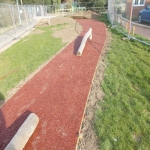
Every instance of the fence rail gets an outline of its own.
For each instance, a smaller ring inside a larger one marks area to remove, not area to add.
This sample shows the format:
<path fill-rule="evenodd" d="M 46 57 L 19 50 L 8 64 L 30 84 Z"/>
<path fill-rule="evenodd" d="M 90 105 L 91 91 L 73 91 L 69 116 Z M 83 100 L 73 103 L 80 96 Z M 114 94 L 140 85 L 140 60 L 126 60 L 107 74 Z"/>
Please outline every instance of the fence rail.
<path fill-rule="evenodd" d="M 140 23 L 139 25 L 138 21 L 138 17 L 140 10 L 144 9 L 146 7 L 147 3 L 143 3 L 143 7 L 137 7 L 137 4 L 135 7 L 135 1 L 130 1 L 130 3 L 128 3 L 124 0 L 120 1 L 120 2 L 113 0 L 108 0 L 108 18 L 112 25 L 114 25 L 116 29 L 120 30 L 125 35 L 126 35 L 131 38 L 131 37 L 130 32 L 135 40 L 137 37 L 137 41 L 139 41 L 143 43 L 147 43 L 148 46 L 150 43 L 148 40 L 149 39 L 150 41 L 150 24 Z M 135 37 L 135 33 L 145 38 L 141 38 L 141 37 L 136 35 L 136 38 Z M 140 40 L 143 39 L 143 41 Z"/>
<path fill-rule="evenodd" d="M 117 20 L 118 24 L 119 22 L 122 27 L 123 25 L 128 32 L 130 20 L 126 19 L 127 18 L 122 17 L 122 15 L 115 14 L 115 20 L 116 22 Z M 148 29 L 150 29 L 150 26 L 137 23 L 133 22 L 131 22 L 131 29 L 133 37 L 136 31 L 136 27 L 140 27 Z"/>

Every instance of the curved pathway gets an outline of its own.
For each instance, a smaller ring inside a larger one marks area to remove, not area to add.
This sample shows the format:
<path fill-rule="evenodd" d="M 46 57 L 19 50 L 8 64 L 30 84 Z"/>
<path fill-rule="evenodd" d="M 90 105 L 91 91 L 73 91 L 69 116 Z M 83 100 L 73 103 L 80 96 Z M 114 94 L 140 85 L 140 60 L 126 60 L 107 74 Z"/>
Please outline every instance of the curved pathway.
<path fill-rule="evenodd" d="M 84 111 L 90 88 L 94 74 L 99 57 L 103 48 L 106 37 L 106 28 L 104 24 L 100 22 L 88 19 L 81 20 L 77 20 L 83 27 L 83 31 L 77 39 L 71 43 L 48 64 L 29 81 L 0 109 L 0 149 L 4 149 L 13 136 L 24 121 L 31 112 L 33 112 L 39 116 L 40 121 L 35 131 L 31 137 L 24 150 L 74 150 L 76 146 L 77 140 L 82 118 Z M 90 27 L 93 29 L 93 38 L 91 41 L 87 41 L 85 48 L 81 57 L 74 56 L 78 48 L 82 38 L 85 33 L 87 32 Z"/>

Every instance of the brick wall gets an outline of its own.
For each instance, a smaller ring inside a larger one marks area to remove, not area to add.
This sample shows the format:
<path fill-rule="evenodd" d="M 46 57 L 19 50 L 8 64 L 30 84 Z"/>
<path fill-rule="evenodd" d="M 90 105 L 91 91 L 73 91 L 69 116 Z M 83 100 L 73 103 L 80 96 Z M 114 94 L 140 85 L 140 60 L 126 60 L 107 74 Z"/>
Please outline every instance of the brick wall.
<path fill-rule="evenodd" d="M 149 4 L 150 4 L 150 0 L 145 0 L 145 6 L 133 6 L 133 17 L 138 17 L 139 11 L 143 9 Z M 126 14 L 128 18 L 130 15 L 131 4 L 131 0 L 127 0 L 127 3 Z"/>

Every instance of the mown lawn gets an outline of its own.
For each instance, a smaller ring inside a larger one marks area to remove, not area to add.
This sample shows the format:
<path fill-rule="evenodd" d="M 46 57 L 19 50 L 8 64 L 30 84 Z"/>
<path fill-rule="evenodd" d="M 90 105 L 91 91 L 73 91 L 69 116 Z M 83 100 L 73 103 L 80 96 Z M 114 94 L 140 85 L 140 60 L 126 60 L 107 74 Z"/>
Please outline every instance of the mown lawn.
<path fill-rule="evenodd" d="M 109 29 L 109 32 L 111 32 L 112 38 L 111 49 L 108 53 L 104 63 L 108 64 L 104 74 L 104 80 L 101 84 L 103 90 L 105 94 L 104 101 L 99 103 L 101 109 L 96 111 L 94 128 L 96 132 L 99 139 L 99 148 L 102 150 L 150 150 L 150 47 L 132 40 L 128 40 L 122 41 L 121 38 L 124 37 L 123 35 L 114 29 Z M 100 19 L 108 24 L 105 14 Z"/>
<path fill-rule="evenodd" d="M 46 26 L 48 27 L 40 27 L 37 29 L 43 31 L 43 32 L 36 34 L 31 34 L 22 39 L 0 55 L 0 100 L 2 100 L 6 98 L 9 90 L 10 90 L 16 86 L 20 81 L 26 77 L 35 70 L 43 63 L 47 60 L 49 59 L 61 49 L 64 45 L 61 39 L 52 37 L 52 35 L 54 31 L 52 29 L 57 27 L 60 28 L 65 25 L 64 23 L 64 25 L 50 26 L 52 27 Z"/>

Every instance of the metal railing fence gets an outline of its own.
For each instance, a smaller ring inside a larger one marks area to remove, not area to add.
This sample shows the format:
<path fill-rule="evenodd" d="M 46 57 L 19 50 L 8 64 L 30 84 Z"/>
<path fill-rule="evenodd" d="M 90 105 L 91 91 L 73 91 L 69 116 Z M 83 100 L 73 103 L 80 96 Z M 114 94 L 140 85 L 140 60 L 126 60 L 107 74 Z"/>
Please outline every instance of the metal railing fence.
<path fill-rule="evenodd" d="M 131 0 L 122 0 L 118 2 L 119 1 L 113 0 L 108 0 L 108 18 L 111 24 L 118 30 L 127 36 L 128 36 L 129 40 L 131 38 L 135 40 L 137 40 L 148 45 L 150 45 L 150 24 L 145 22 L 139 23 L 139 16 L 140 10 L 144 9 L 148 4 L 147 3 L 139 4 L 141 3 L 137 4 L 136 5 L 135 1 Z M 145 37 L 145 39 L 146 40 L 140 40 L 144 38 L 141 37 Z M 149 20 L 150 22 L 150 17 Z M 141 36 L 138 36 L 139 35 Z"/>
<path fill-rule="evenodd" d="M 22 26 L 26 24 L 27 26 L 27 23 L 33 21 L 35 16 L 35 10 L 34 6 L 21 6 L 4 4 L 0 4 L 0 33 L 4 33 L 8 29 L 12 27 L 13 28 L 17 28 L 18 26 Z"/>
<path fill-rule="evenodd" d="M 36 25 L 36 20 L 38 16 L 44 16 L 48 15 L 55 14 L 63 16 L 65 15 L 69 15 L 76 12 L 81 11 L 86 11 L 90 10 L 98 12 L 98 13 L 103 12 L 107 12 L 107 9 L 104 7 L 96 7 L 90 2 L 78 2 L 80 3 L 74 2 L 76 3 L 67 3 L 63 4 L 47 5 L 41 6 L 43 5 L 15 5 L 0 3 L 0 48 L 4 46 L 27 31 L 32 28 Z"/>
<path fill-rule="evenodd" d="M 13 5 L 0 3 L 0 48 L 11 42 L 11 41 L 20 36 L 27 31 L 33 27 L 36 23 L 34 17 L 35 19 L 36 14 L 36 10 L 35 6 L 31 5 L 21 6 L 23 5 Z"/>

